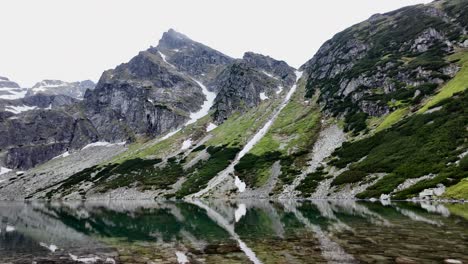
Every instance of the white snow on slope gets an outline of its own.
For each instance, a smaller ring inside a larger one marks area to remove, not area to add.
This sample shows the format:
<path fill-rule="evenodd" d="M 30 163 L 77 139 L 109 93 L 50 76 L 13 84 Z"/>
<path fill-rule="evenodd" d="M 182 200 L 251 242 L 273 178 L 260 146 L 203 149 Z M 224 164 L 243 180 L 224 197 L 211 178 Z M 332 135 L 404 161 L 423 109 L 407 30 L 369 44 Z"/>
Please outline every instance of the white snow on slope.
<path fill-rule="evenodd" d="M 33 110 L 37 108 L 36 106 L 28 106 L 24 105 L 22 106 L 7 106 L 5 110 L 11 112 L 15 114 L 17 114 L 28 111 Z"/>
<path fill-rule="evenodd" d="M 185 264 L 190 263 L 187 256 L 185 255 L 186 254 L 180 251 L 176 251 L 177 262 L 180 264 Z"/>
<path fill-rule="evenodd" d="M 46 243 L 40 242 L 40 244 L 39 242 L 40 246 L 47 248 L 49 251 L 54 252 L 59 248 L 55 245 L 54 244 L 48 245 Z"/>
<path fill-rule="evenodd" d="M 202 83 L 194 79 L 194 80 L 202 89 L 202 91 L 206 98 L 201 108 L 198 112 L 192 113 L 190 115 L 190 120 L 185 124 L 188 125 L 194 123 L 199 119 L 203 117 L 209 113 L 209 111 L 213 104 L 215 99 L 216 95 L 214 92 L 210 92 Z"/>
<path fill-rule="evenodd" d="M 246 209 L 246 205 L 242 203 L 238 205 L 238 207 L 235 212 L 235 222 L 239 222 L 242 217 L 246 215 L 247 210 Z"/>
<path fill-rule="evenodd" d="M 5 174 L 13 170 L 4 167 L 0 167 L 0 175 Z"/>
<path fill-rule="evenodd" d="M 192 144 L 192 140 L 190 138 L 186 140 L 182 143 L 181 150 L 186 150 L 190 148 Z"/>
<path fill-rule="evenodd" d="M 246 188 L 246 183 L 241 180 L 240 181 L 240 177 L 239 179 L 237 175 L 235 178 L 235 184 L 239 191 L 240 192 L 244 192 Z"/>
<path fill-rule="evenodd" d="M 169 138 L 179 132 L 181 130 L 180 128 L 167 134 L 161 138 L 158 142 L 164 140 L 168 139 Z"/>
<path fill-rule="evenodd" d="M 219 174 L 209 181 L 206 187 L 198 192 L 189 196 L 190 197 L 200 197 L 222 182 L 227 177 L 231 174 L 233 174 L 235 165 L 237 165 L 241 158 L 246 154 L 262 139 L 278 116 L 280 112 L 285 108 L 297 87 L 297 82 L 300 78 L 302 76 L 302 72 L 296 71 L 296 83 L 291 87 L 280 106 L 276 109 L 273 115 L 255 135 L 248 142 L 244 147 L 238 154 L 234 161 L 224 170 L 219 173 Z M 242 189 L 242 184 L 239 184 L 238 190 L 242 192 L 246 189 Z"/>
<path fill-rule="evenodd" d="M 91 143 L 83 147 L 81 150 L 84 150 L 88 148 L 95 147 L 109 147 L 117 145 L 125 145 L 126 143 L 127 142 L 111 143 L 103 141 L 99 141 L 97 142 Z"/>
<path fill-rule="evenodd" d="M 283 90 L 283 86 L 279 85 L 278 87 L 278 91 L 277 89 L 276 94 L 280 94 Z"/>
<path fill-rule="evenodd" d="M 266 96 L 265 92 L 261 92 L 259 95 L 261 100 L 263 101 L 264 100 L 269 99 L 268 96 Z"/>
<path fill-rule="evenodd" d="M 6 227 L 6 232 L 12 232 L 16 230 L 16 228 L 14 226 L 8 225 Z"/>
<path fill-rule="evenodd" d="M 159 51 L 158 52 L 161 57 L 162 57 L 163 61 L 169 65 L 170 66 L 174 68 L 176 68 L 173 64 L 169 63 L 166 58 L 167 58 L 166 55 L 165 55 Z"/>
<path fill-rule="evenodd" d="M 214 123 L 209 123 L 206 129 L 206 132 L 209 132 L 215 129 L 216 127 L 217 129 L 217 125 L 213 124 Z"/>
<path fill-rule="evenodd" d="M 12 100 L 24 98 L 27 92 L 27 89 L 23 88 L 3 88 L 0 90 L 2 93 L 6 92 L 9 94 L 0 94 L 0 99 L 8 100 Z"/>
<path fill-rule="evenodd" d="M 55 159 L 67 157 L 71 154 L 67 151 L 65 152 L 64 153 L 57 156 L 53 158 L 52 159 L 52 160 Z"/>

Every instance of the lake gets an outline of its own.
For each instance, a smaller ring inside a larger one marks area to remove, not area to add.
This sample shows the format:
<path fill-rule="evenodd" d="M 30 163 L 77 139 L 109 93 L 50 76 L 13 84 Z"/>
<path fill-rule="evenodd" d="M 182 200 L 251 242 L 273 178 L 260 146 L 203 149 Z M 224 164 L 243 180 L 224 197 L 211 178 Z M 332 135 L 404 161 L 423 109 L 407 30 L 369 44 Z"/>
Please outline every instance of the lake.
<path fill-rule="evenodd" d="M 468 263 L 468 204 L 446 204 L 426 202 L 361 202 L 348 200 L 280 201 L 241 201 L 195 200 L 190 202 L 164 201 L 32 202 L 0 202 L 0 263 L 252 263 L 445 263 Z"/>

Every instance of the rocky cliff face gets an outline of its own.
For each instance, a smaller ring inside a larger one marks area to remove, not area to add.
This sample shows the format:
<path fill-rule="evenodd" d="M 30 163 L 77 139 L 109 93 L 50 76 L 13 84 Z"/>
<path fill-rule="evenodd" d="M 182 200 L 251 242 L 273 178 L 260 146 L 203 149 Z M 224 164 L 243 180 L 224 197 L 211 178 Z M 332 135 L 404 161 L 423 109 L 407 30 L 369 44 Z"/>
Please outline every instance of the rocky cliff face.
<path fill-rule="evenodd" d="M 78 82 L 66 82 L 58 80 L 44 80 L 37 83 L 30 89 L 28 89 L 26 96 L 30 96 L 38 94 L 53 95 L 65 95 L 77 99 L 83 99 L 86 90 L 93 90 L 95 86 L 95 83 L 89 80 Z"/>
<path fill-rule="evenodd" d="M 200 86 L 188 76 L 179 72 L 166 62 L 157 51 L 150 49 L 139 54 L 127 63 L 120 65 L 115 69 L 105 72 L 98 83 L 95 90 L 86 93 L 84 101 L 87 116 L 105 139 L 111 141 L 132 139 L 139 135 L 157 136 L 182 126 L 189 118 L 190 113 L 198 110 L 205 99 Z"/>
<path fill-rule="evenodd" d="M 368 116 L 381 116 L 402 107 L 416 104 L 434 92 L 438 85 L 453 77 L 460 68 L 454 63 L 444 58 L 458 48 L 466 46 L 467 23 L 466 16 L 466 1 L 437 1 L 431 4 L 406 7 L 386 14 L 378 14 L 337 34 L 323 45 L 310 61 L 302 66 L 308 76 L 307 88 L 309 97 L 319 93 L 319 100 L 325 111 L 334 115 L 347 117 L 347 129 L 358 131 L 365 128 L 363 121 Z"/>
<path fill-rule="evenodd" d="M 98 135 L 93 126 L 89 121 L 78 116 L 73 116 L 60 110 L 34 110 L 21 113 L 14 118 L 10 117 L 4 115 L 0 117 L 0 132 L 2 136 L 0 139 L 0 155 L 3 157 L 5 165 L 10 168 L 16 168 L 27 169 L 44 162 L 69 150 L 78 149 L 87 144 L 97 140 Z"/>
<path fill-rule="evenodd" d="M 247 52 L 244 56 L 242 60 L 238 60 L 225 67 L 210 85 L 218 87 L 219 91 L 212 108 L 214 110 L 213 117 L 217 123 L 221 123 L 229 117 L 233 112 L 238 111 L 243 112 L 259 105 L 261 101 L 280 96 L 283 90 L 289 88 L 295 81 L 296 76 L 293 68 L 282 61 L 278 61 L 263 55 Z"/>

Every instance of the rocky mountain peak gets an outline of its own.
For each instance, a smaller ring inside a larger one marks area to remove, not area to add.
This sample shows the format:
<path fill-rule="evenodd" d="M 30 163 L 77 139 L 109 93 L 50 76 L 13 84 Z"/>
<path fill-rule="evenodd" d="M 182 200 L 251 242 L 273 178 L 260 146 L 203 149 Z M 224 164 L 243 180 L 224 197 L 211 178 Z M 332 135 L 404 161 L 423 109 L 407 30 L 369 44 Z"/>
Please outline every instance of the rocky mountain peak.
<path fill-rule="evenodd" d="M 150 48 L 148 52 L 161 56 L 164 61 L 171 66 L 181 72 L 183 72 L 197 79 L 206 83 L 208 82 L 216 75 L 218 66 L 226 65 L 233 61 L 233 59 L 226 55 L 203 44 L 192 40 L 186 36 L 171 29 L 169 31 L 164 33 L 156 48 Z"/>
<path fill-rule="evenodd" d="M 172 49 L 182 48 L 188 44 L 194 43 L 195 42 L 185 35 L 176 31 L 172 29 L 170 29 L 166 32 L 164 32 L 162 37 L 159 41 L 158 46 L 159 48 Z"/>

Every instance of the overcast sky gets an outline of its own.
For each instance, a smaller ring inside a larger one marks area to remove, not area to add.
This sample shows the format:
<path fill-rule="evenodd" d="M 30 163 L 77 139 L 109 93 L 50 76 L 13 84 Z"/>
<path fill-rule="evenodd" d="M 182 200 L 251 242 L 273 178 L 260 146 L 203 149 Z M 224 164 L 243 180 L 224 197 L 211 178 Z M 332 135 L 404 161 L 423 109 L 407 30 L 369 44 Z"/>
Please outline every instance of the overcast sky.
<path fill-rule="evenodd" d="M 233 57 L 241 57 L 245 51 L 253 51 L 284 60 L 294 67 L 298 67 L 311 58 L 323 42 L 347 27 L 366 19 L 373 14 L 386 12 L 408 5 L 430 2 L 426 0 L 290 0 L 285 1 L 267 0 L 235 0 L 230 1 L 214 0 L 176 0 L 166 1 L 144 0 L 68 0 L 1 0 L 0 5 L 0 76 L 8 77 L 24 87 L 28 87 L 43 79 L 58 79 L 69 81 L 89 79 L 97 81 L 102 72 L 130 59 L 140 51 L 146 49 L 151 45 L 155 46 L 163 33 L 171 27 L 195 40 Z"/>

